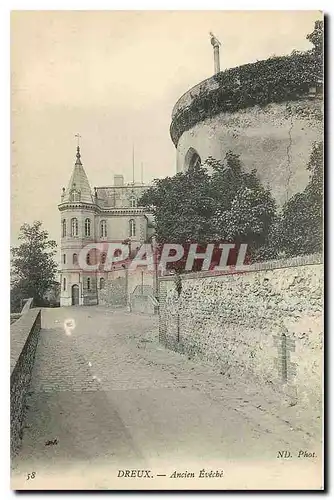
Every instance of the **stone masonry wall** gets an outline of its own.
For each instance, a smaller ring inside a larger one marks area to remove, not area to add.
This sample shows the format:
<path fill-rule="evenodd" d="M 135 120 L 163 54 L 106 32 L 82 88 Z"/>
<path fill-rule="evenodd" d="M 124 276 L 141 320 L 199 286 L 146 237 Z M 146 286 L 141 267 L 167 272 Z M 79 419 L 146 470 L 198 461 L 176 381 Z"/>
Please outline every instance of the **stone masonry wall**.
<path fill-rule="evenodd" d="M 99 304 L 113 306 L 129 306 L 135 310 L 151 314 L 153 306 L 151 302 L 147 299 L 147 294 L 153 294 L 154 280 L 154 273 L 147 271 L 146 267 L 142 268 L 138 267 L 134 270 L 119 269 L 111 271 L 105 279 L 105 285 L 103 289 L 98 289 L 98 296 Z M 145 297 L 138 297 L 142 295 Z M 136 297 L 134 299 L 134 293 Z"/>
<path fill-rule="evenodd" d="M 124 273 L 124 276 L 120 276 L 113 279 L 109 279 L 105 281 L 105 288 L 98 291 L 99 295 L 99 305 L 122 306 L 126 306 L 127 302 L 127 288 L 126 277 Z"/>
<path fill-rule="evenodd" d="M 319 405 L 322 391 L 323 335 L 323 266 L 319 259 L 301 258 L 280 267 L 269 263 L 252 266 L 245 273 L 213 276 L 208 273 L 182 276 L 182 289 L 179 297 L 175 287 L 175 278 L 160 278 L 160 341 L 168 347 L 193 357 L 197 356 L 215 364 L 225 376 L 251 378 L 260 384 L 267 383 L 279 389 L 290 386 L 297 391 L 298 400 L 303 403 Z"/>
<path fill-rule="evenodd" d="M 39 338 L 39 334 L 41 327 L 41 313 L 40 309 L 31 309 L 21 316 L 11 327 L 11 364 L 10 387 L 10 401 L 11 409 L 10 413 L 11 425 L 11 451 L 14 455 L 18 451 L 22 436 L 22 428 L 25 412 L 25 406 L 26 396 L 29 389 L 31 374 L 34 363 L 36 349 Z"/>

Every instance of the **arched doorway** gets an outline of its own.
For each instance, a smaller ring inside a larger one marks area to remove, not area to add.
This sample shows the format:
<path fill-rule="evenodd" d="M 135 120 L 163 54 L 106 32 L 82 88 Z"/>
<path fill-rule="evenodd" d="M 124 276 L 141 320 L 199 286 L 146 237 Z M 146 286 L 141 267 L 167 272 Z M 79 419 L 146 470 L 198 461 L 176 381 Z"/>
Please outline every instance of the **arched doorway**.
<path fill-rule="evenodd" d="M 79 305 L 79 286 L 76 284 L 72 286 L 72 305 Z"/>
<path fill-rule="evenodd" d="M 187 152 L 185 156 L 184 166 L 184 170 L 188 170 L 190 168 L 201 165 L 201 159 L 198 153 L 194 148 L 190 147 Z"/>

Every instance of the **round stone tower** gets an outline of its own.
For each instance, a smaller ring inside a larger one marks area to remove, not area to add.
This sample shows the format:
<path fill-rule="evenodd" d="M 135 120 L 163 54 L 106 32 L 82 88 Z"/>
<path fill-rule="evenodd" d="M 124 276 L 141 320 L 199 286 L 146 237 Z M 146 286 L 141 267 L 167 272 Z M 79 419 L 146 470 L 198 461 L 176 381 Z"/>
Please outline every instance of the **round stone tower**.
<path fill-rule="evenodd" d="M 275 57 L 223 71 L 216 74 L 187 91 L 176 103 L 173 110 L 170 131 L 177 153 L 177 172 L 182 171 L 197 163 L 202 163 L 210 156 L 218 160 L 223 160 L 228 149 L 239 155 L 246 172 L 255 169 L 260 179 L 265 186 L 269 185 L 279 205 L 283 203 L 295 193 L 304 189 L 309 179 L 309 174 L 306 168 L 314 142 L 322 140 L 323 136 L 322 66 L 312 50 L 304 53 L 293 53 L 289 56 Z"/>

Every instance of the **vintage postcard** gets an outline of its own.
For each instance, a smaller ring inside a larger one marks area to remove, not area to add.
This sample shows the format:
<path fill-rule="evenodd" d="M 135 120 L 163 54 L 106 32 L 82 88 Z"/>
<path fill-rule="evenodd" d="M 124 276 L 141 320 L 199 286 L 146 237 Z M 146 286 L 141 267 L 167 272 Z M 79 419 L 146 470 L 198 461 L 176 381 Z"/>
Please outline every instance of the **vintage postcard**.
<path fill-rule="evenodd" d="M 11 414 L 11 489 L 16 490 L 323 490 L 323 464 L 323 134 L 324 124 L 323 91 L 324 15 L 319 11 L 11 11 L 11 353 L 10 366 Z"/>

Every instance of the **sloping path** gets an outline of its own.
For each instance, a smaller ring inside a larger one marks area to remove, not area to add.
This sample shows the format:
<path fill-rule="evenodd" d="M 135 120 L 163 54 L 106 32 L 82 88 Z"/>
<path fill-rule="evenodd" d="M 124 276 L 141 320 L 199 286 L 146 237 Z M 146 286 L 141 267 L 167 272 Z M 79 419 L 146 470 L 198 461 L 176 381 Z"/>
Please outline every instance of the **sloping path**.
<path fill-rule="evenodd" d="M 175 488 L 251 488 L 262 487 L 280 487 L 285 480 L 288 486 L 320 487 L 319 474 L 321 464 L 319 420 L 298 414 L 298 408 L 285 406 L 270 388 L 253 387 L 240 381 L 230 381 L 206 364 L 188 360 L 185 356 L 163 349 L 157 342 L 157 318 L 115 310 L 90 307 L 43 309 L 41 335 L 36 355 L 21 452 L 13 462 L 12 488 L 50 489 Z M 200 468 L 225 470 L 224 478 L 203 480 L 188 478 L 176 479 L 168 477 L 175 471 L 199 474 Z M 150 478 L 132 479 L 119 478 L 119 469 L 150 469 Z M 286 460 L 276 458 L 279 450 L 290 450 L 292 457 Z M 316 458 L 297 458 L 300 450 L 315 452 Z M 34 479 L 27 476 L 35 471 Z"/>

